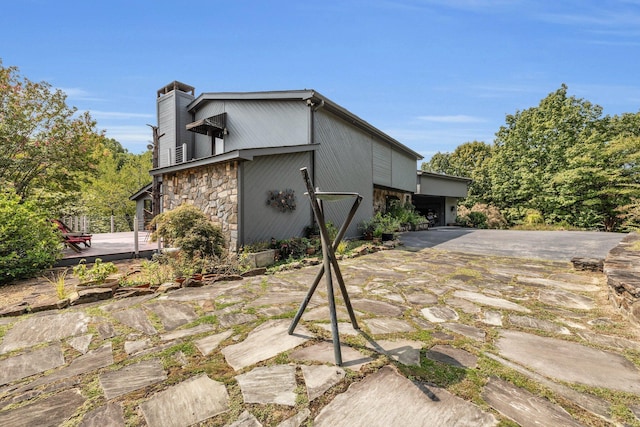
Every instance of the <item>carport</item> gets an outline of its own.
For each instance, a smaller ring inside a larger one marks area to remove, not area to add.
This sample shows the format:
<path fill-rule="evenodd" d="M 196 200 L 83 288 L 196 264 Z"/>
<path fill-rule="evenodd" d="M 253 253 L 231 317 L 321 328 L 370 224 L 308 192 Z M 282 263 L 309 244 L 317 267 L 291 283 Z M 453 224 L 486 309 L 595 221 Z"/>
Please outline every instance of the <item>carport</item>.
<path fill-rule="evenodd" d="M 457 214 L 456 209 L 459 199 L 467 196 L 468 185 L 473 181 L 470 178 L 460 177 L 423 171 L 417 171 L 417 191 L 412 197 L 412 201 L 419 213 L 428 218 L 434 216 L 434 226 L 442 226 L 455 223 Z"/>

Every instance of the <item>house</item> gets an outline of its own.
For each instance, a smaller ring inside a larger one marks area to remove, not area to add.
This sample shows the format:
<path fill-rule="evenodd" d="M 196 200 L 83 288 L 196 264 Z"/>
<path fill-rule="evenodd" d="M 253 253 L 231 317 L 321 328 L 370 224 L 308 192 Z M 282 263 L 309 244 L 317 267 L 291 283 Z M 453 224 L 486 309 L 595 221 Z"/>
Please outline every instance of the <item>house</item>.
<path fill-rule="evenodd" d="M 468 178 L 423 171 L 417 171 L 417 185 L 416 192 L 412 197 L 412 202 L 418 212 L 428 218 L 433 218 L 434 226 L 442 226 L 455 223 L 457 215 L 457 208 L 458 200 L 467 196 L 468 187 L 472 180 Z"/>
<path fill-rule="evenodd" d="M 136 202 L 136 217 L 138 220 L 140 230 L 146 229 L 152 218 L 152 183 L 149 183 L 141 188 L 128 198 L 130 200 Z"/>
<path fill-rule="evenodd" d="M 356 237 L 358 224 L 386 206 L 391 198 L 409 202 L 416 191 L 416 163 L 422 156 L 314 90 L 206 93 L 195 96 L 195 89 L 191 86 L 175 81 L 157 91 L 158 124 L 155 145 L 158 166 L 150 171 L 155 180 L 161 181 L 162 208 L 167 211 L 184 203 L 194 204 L 203 210 L 213 222 L 219 224 L 232 250 L 250 243 L 302 236 L 306 227 L 314 222 L 300 171 L 303 166 L 308 168 L 315 186 L 321 190 L 356 192 L 363 196 L 363 201 L 346 235 Z M 339 226 L 352 203 L 347 200 L 324 204 L 326 219 Z"/>

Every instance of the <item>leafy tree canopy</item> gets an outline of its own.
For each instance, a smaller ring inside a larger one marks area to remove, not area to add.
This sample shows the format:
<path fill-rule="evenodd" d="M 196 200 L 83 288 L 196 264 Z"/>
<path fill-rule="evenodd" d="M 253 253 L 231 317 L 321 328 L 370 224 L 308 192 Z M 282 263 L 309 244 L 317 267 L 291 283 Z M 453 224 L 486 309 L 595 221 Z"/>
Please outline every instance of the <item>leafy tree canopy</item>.
<path fill-rule="evenodd" d="M 49 193 L 66 192 L 78 190 L 81 182 L 94 171 L 96 160 L 96 148 L 105 137 L 94 129 L 96 124 L 87 112 L 77 115 L 76 109 L 66 105 L 66 94 L 59 90 L 53 90 L 49 84 L 44 82 L 36 83 L 20 76 L 16 67 L 3 67 L 0 60 L 0 150 L 3 154 L 0 158 L 0 185 L 6 188 L 12 188 L 21 199 L 34 195 L 35 189 L 45 189 Z"/>

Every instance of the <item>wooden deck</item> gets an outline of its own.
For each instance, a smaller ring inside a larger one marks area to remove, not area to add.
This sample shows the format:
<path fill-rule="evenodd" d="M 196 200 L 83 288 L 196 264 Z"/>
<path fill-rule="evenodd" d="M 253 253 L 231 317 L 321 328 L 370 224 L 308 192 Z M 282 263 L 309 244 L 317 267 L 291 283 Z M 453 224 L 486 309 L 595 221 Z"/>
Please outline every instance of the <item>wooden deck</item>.
<path fill-rule="evenodd" d="M 71 266 L 76 265 L 83 257 L 89 263 L 99 258 L 105 261 L 110 261 L 122 259 L 141 258 L 150 258 L 153 253 L 158 250 L 158 242 L 151 242 L 147 232 L 139 232 L 138 239 L 138 252 L 136 256 L 134 240 L 135 242 L 134 232 L 105 233 L 93 234 L 91 247 L 86 248 L 80 244 L 81 250 L 80 254 L 69 248 L 65 248 L 63 252 L 63 258 L 56 263 L 56 266 Z"/>

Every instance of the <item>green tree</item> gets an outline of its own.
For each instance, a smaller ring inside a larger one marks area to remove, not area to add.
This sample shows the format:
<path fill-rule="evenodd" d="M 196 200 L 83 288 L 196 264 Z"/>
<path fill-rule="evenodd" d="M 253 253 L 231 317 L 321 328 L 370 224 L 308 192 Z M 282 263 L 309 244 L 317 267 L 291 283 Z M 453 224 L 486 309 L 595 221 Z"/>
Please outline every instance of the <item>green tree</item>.
<path fill-rule="evenodd" d="M 492 153 L 492 149 L 491 145 L 477 141 L 467 142 L 459 146 L 451 153 L 437 153 L 427 162 L 422 163 L 421 170 L 463 177 L 471 178 L 472 182 L 469 187 L 468 196 L 464 203 L 470 207 L 477 203 L 481 203 L 486 201 L 486 196 L 490 187 L 489 183 L 487 163 L 490 158 Z"/>
<path fill-rule="evenodd" d="M 76 117 L 76 109 L 66 105 L 66 96 L 61 90 L 53 90 L 49 84 L 44 82 L 36 83 L 20 76 L 16 67 L 3 67 L 0 60 L 0 150 L 3 154 L 0 158 L 0 184 L 5 188 L 12 188 L 20 198 L 25 199 L 34 194 L 34 189 L 46 189 L 45 193 L 54 193 L 78 190 L 80 184 L 93 169 L 96 160 L 92 155 L 103 136 L 94 129 L 96 124 L 87 112 Z"/>
<path fill-rule="evenodd" d="M 116 218 L 118 229 L 126 228 L 133 231 L 133 220 L 135 213 L 135 202 L 129 200 L 130 196 L 152 180 L 148 172 L 152 168 L 151 151 L 138 155 L 130 153 L 122 147 L 120 143 L 112 139 L 108 139 L 101 149 L 100 161 L 97 165 L 96 174 L 88 182 L 83 185 L 82 196 L 80 202 L 82 214 L 91 215 L 94 227 L 103 228 L 106 232 L 110 217 L 112 213 Z"/>
<path fill-rule="evenodd" d="M 28 201 L 21 201 L 19 196 L 12 192 L 1 192 L 0 197 L 0 284 L 8 283 L 16 279 L 33 276 L 42 270 L 51 266 L 60 256 L 60 239 L 53 226 L 35 203 Z"/>
<path fill-rule="evenodd" d="M 446 153 L 436 152 L 431 158 L 428 162 L 423 162 L 421 165 L 421 170 L 429 172 L 445 174 L 452 174 L 452 170 L 450 165 L 450 161 L 451 153 Z"/>
<path fill-rule="evenodd" d="M 519 220 L 522 213 L 529 209 L 539 210 L 546 219 L 555 215 L 567 216 L 563 209 L 567 203 L 555 193 L 554 182 L 556 175 L 570 168 L 569 159 L 572 148 L 589 140 L 602 124 L 598 121 L 603 111 L 600 107 L 585 100 L 567 96 L 567 86 L 563 84 L 561 88 L 545 97 L 539 105 L 506 117 L 506 125 L 502 126 L 497 133 L 493 153 L 488 165 L 488 174 L 491 184 L 490 201 L 508 213 L 509 220 Z"/>

